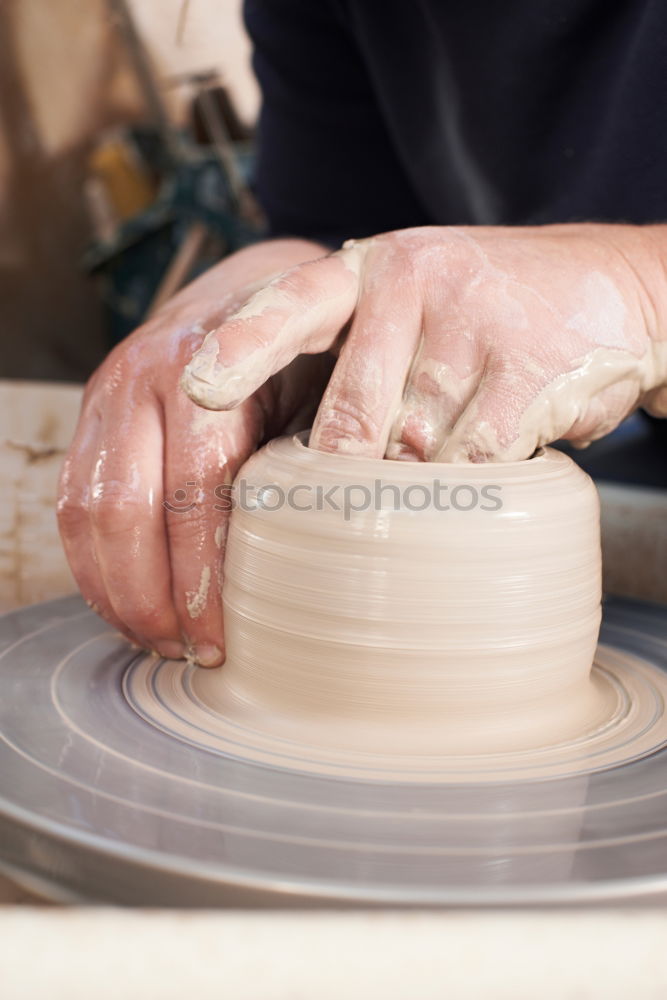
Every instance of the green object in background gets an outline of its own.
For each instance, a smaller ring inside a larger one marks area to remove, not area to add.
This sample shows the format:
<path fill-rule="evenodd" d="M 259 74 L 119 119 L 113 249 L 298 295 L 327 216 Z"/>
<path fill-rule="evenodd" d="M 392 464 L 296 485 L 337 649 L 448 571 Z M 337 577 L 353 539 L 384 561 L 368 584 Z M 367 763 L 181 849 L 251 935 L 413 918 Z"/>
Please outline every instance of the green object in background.
<path fill-rule="evenodd" d="M 207 234 L 205 244 L 188 276 L 190 280 L 225 256 L 263 237 L 261 222 L 248 219 L 243 213 L 221 160 L 212 147 L 196 145 L 185 133 L 179 137 L 177 160 L 164 158 L 158 135 L 152 129 L 133 129 L 128 135 L 151 168 L 162 177 L 155 201 L 142 213 L 117 225 L 111 239 L 99 240 L 86 251 L 83 262 L 85 269 L 96 278 L 106 310 L 109 347 L 116 345 L 145 319 L 169 266 L 193 223 L 204 224 Z M 252 166 L 253 152 L 249 142 L 232 144 L 237 170 L 246 182 Z"/>

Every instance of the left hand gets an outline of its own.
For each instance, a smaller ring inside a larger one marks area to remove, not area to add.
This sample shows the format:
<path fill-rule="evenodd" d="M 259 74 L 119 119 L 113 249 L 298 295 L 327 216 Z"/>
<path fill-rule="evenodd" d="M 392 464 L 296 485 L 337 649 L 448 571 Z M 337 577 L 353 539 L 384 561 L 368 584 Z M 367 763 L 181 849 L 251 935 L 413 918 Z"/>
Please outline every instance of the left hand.
<path fill-rule="evenodd" d="M 75 436 L 62 469 L 58 505 L 59 524 L 66 554 L 84 598 L 101 616 L 133 642 L 174 659 L 185 655 L 203 666 L 217 666 L 225 658 L 221 590 L 225 539 L 230 509 L 227 486 L 263 439 L 309 426 L 331 370 L 331 357 L 298 357 L 231 413 L 205 413 L 178 388 L 184 365 L 203 341 L 207 330 L 215 329 L 256 289 L 291 266 L 322 254 L 326 248 L 308 241 L 279 240 L 256 244 L 225 258 L 167 302 L 159 312 L 112 351 L 88 383 Z"/>

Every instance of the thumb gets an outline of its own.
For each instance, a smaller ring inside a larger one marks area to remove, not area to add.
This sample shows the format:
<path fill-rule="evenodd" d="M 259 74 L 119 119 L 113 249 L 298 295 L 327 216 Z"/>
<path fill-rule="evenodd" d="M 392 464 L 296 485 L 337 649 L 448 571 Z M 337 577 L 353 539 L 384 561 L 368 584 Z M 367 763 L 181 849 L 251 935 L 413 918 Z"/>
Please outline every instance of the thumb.
<path fill-rule="evenodd" d="M 272 376 L 285 367 L 298 355 L 320 353 L 330 348 L 353 313 L 357 302 L 360 274 L 365 252 L 363 244 L 355 244 L 329 256 L 301 264 L 279 276 L 252 296 L 242 308 L 209 334 L 184 371 L 181 384 L 187 395 L 200 406 L 214 410 L 232 409 L 246 399 Z"/>

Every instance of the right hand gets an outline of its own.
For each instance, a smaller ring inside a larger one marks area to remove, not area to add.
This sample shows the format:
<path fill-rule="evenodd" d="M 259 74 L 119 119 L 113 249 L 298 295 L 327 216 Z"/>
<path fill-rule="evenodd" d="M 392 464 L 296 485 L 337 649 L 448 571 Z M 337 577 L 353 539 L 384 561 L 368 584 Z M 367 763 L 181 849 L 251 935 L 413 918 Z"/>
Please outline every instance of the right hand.
<path fill-rule="evenodd" d="M 281 240 L 249 247 L 222 262 L 177 295 L 150 320 L 114 349 L 87 384 L 76 433 L 61 472 L 58 518 L 65 551 L 84 598 L 100 615 L 132 641 L 173 659 L 187 656 L 204 666 L 218 666 L 224 659 L 221 593 L 223 554 L 228 513 L 215 489 L 231 482 L 242 464 L 266 437 L 309 425 L 332 367 L 324 356 L 303 357 L 262 386 L 232 412 L 207 412 L 192 402 L 179 386 L 183 368 L 211 330 L 216 328 L 259 287 L 293 266 L 328 252 L 323 246 L 303 240 Z"/>
<path fill-rule="evenodd" d="M 348 243 L 335 254 L 302 264 L 254 295 L 241 310 L 210 334 L 187 368 L 183 383 L 191 398 L 214 411 L 237 407 L 269 378 L 301 353 L 340 349 L 340 355 L 312 427 L 309 445 L 319 450 L 374 458 L 450 462 L 520 461 L 561 437 L 581 446 L 611 431 L 639 404 L 657 415 L 667 415 L 667 349 L 664 266 L 667 244 L 667 226 L 568 224 L 536 227 L 431 226 L 395 231 Z"/>

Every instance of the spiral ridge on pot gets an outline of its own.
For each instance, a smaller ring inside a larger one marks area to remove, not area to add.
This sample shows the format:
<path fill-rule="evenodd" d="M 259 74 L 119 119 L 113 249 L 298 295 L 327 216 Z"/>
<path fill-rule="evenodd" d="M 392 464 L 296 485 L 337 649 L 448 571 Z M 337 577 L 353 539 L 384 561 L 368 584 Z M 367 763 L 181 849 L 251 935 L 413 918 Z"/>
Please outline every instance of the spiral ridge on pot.
<path fill-rule="evenodd" d="M 368 729 L 393 721 L 400 727 L 439 723 L 454 735 L 461 728 L 461 745 L 528 745 L 555 726 L 566 737 L 569 726 L 579 727 L 596 698 L 589 675 L 600 623 L 600 549 L 597 493 L 590 479 L 565 455 L 547 448 L 526 462 L 485 465 L 419 464 L 326 455 L 309 449 L 300 436 L 273 441 L 246 464 L 236 485 L 239 501 L 232 515 L 226 558 L 224 596 L 228 681 L 242 698 L 261 701 L 274 711 L 312 714 L 365 723 Z"/>

